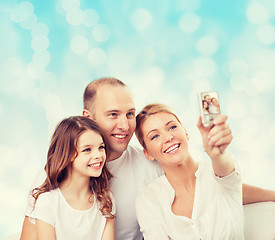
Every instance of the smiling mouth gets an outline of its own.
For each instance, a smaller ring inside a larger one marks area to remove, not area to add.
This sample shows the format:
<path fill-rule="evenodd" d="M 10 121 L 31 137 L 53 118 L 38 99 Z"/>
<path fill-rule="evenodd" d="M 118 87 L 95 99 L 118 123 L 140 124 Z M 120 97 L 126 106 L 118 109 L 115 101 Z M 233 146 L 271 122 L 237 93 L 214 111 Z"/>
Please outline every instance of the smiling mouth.
<path fill-rule="evenodd" d="M 164 153 L 171 153 L 178 149 L 180 145 L 181 144 L 175 144 L 173 145 L 164 151 Z"/>
<path fill-rule="evenodd" d="M 88 163 L 88 167 L 95 168 L 101 167 L 102 163 L 103 162 L 95 162 L 97 163 L 89 164 Z"/>

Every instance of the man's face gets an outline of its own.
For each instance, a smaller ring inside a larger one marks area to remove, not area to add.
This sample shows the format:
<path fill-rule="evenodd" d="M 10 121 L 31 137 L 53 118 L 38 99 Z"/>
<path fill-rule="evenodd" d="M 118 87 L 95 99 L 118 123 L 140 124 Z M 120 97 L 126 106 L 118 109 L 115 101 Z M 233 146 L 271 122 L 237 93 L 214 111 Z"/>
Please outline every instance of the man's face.
<path fill-rule="evenodd" d="M 210 95 L 205 95 L 204 98 L 207 102 L 209 104 L 211 104 L 211 99 Z"/>
<path fill-rule="evenodd" d="M 109 143 L 110 149 L 110 154 L 108 158 L 109 161 L 118 158 L 125 151 L 132 136 L 135 130 L 136 125 L 135 112 L 135 108 L 133 99 L 131 93 L 127 87 L 119 86 L 113 86 L 105 84 L 107 85 L 100 86 L 97 90 L 93 111 L 89 113 L 91 113 L 93 118 L 99 125 L 104 132 Z"/>

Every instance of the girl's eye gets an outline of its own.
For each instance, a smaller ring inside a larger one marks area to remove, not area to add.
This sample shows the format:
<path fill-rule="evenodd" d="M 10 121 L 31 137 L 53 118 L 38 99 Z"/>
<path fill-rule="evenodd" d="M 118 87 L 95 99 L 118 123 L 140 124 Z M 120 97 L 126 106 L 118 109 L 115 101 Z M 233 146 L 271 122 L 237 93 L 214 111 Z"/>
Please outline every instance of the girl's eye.
<path fill-rule="evenodd" d="M 157 135 L 154 135 L 152 138 L 151 136 L 151 140 L 157 139 L 156 138 L 160 135 L 155 134 Z"/>
<path fill-rule="evenodd" d="M 91 148 L 86 148 L 82 151 L 84 152 L 88 152 L 91 151 Z"/>
<path fill-rule="evenodd" d="M 104 149 L 105 151 L 105 146 L 103 145 L 99 147 L 99 150 L 103 150 Z"/>

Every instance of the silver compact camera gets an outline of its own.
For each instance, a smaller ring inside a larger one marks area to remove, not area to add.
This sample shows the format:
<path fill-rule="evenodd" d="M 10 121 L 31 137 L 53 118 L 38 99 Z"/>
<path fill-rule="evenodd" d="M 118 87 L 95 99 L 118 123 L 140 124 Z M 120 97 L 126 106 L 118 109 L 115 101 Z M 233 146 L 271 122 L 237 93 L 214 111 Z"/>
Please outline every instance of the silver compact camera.
<path fill-rule="evenodd" d="M 210 91 L 206 92 L 201 92 L 198 94 L 199 100 L 199 105 L 200 113 L 202 118 L 202 122 L 205 127 L 211 127 L 213 124 L 213 120 L 221 113 L 220 108 L 220 104 L 217 91 Z"/>

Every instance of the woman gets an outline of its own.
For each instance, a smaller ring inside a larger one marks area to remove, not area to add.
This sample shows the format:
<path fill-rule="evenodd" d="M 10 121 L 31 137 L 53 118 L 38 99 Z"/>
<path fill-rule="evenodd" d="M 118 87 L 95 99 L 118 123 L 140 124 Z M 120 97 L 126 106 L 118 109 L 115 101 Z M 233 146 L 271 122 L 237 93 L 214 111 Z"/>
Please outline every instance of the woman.
<path fill-rule="evenodd" d="M 137 116 L 136 136 L 144 148 L 144 152 L 148 160 L 157 160 L 162 167 L 165 174 L 143 188 L 139 193 L 136 204 L 137 216 L 145 240 L 192 239 L 216 240 L 225 239 L 243 239 L 242 184 L 241 178 L 230 155 L 225 151 L 232 139 L 231 132 L 226 123 L 227 117 L 222 115 L 214 120 L 214 126 L 210 129 L 203 126 L 200 117 L 197 125 L 201 133 L 204 149 L 212 161 L 195 162 L 188 150 L 188 135 L 178 118 L 169 107 L 159 104 L 152 104 L 146 106 Z"/>
<path fill-rule="evenodd" d="M 53 135 L 48 152 L 47 162 L 45 166 L 47 177 L 42 186 L 33 190 L 33 196 L 35 199 L 35 204 L 31 217 L 35 219 L 35 224 L 38 236 L 38 239 L 57 240 L 74 240 L 101 239 L 107 240 L 114 239 L 114 216 L 115 210 L 108 186 L 108 180 L 112 177 L 105 165 L 106 155 L 106 144 L 102 132 L 94 121 L 85 117 L 70 117 L 62 121 L 57 127 Z"/>
<path fill-rule="evenodd" d="M 212 112 L 210 113 L 220 113 L 220 106 L 218 101 L 217 98 L 213 97 L 211 99 L 212 106 L 213 104 Z"/>

